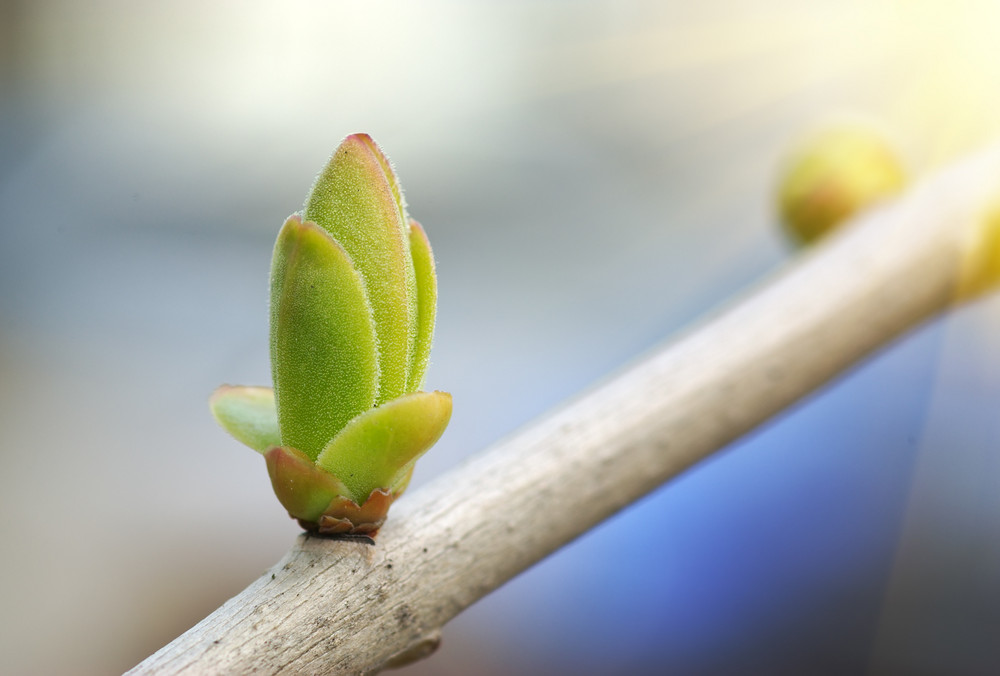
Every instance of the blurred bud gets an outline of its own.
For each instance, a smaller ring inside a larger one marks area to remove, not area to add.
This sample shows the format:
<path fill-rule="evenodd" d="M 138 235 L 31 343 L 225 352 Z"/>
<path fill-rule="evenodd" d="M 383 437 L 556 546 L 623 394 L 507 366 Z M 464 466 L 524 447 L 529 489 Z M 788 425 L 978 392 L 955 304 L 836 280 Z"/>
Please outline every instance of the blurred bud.
<path fill-rule="evenodd" d="M 780 175 L 778 194 L 779 208 L 784 227 L 797 242 L 807 243 L 815 241 L 862 210 L 901 191 L 906 181 L 906 172 L 895 151 L 886 139 L 874 129 L 863 124 L 853 123 L 830 127 L 807 138 L 790 157 Z"/>
<path fill-rule="evenodd" d="M 971 234 L 964 248 L 958 286 L 956 292 L 956 299 L 962 301 L 971 299 L 993 290 L 1000 286 L 1000 203 L 992 203 L 976 218 L 975 227 L 970 229 Z"/>
<path fill-rule="evenodd" d="M 416 459 L 438 440 L 450 420 L 452 400 L 447 392 L 420 392 L 433 338 L 437 289 L 433 256 L 424 230 L 407 216 L 402 193 L 389 162 L 369 136 L 360 133 L 345 139 L 315 183 L 302 214 L 291 215 L 280 230 L 274 250 L 271 273 L 270 345 L 273 389 L 223 386 L 211 398 L 211 408 L 218 422 L 239 440 L 265 455 L 272 485 L 280 502 L 305 528 L 323 533 L 374 533 L 382 523 L 390 504 L 406 488 Z"/>

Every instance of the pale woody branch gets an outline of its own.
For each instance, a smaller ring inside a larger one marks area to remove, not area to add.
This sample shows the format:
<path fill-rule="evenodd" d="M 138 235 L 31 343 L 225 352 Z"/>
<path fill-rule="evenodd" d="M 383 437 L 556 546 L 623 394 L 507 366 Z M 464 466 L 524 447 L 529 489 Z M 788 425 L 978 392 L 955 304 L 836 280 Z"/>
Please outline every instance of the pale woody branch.
<path fill-rule="evenodd" d="M 746 297 L 605 384 L 402 499 L 394 507 L 376 545 L 302 537 L 280 563 L 236 597 L 129 673 L 186 673 L 354 673 L 374 671 L 409 649 L 414 657 L 432 650 L 442 626 L 459 612 L 535 562 L 780 411 L 923 320 L 947 308 L 984 278 L 989 259 L 970 250 L 981 239 L 984 209 L 1000 190 L 1000 152 L 992 149 L 918 186 L 900 201 L 870 213 L 839 236 L 805 255 Z"/>

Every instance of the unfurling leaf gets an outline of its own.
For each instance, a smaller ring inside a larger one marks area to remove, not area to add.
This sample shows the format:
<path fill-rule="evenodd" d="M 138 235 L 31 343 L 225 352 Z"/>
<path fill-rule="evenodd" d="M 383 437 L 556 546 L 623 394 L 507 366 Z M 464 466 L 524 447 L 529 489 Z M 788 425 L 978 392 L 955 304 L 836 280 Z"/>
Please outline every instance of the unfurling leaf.
<path fill-rule="evenodd" d="M 436 442 L 449 422 L 452 410 L 452 396 L 442 392 L 415 392 L 390 401 L 355 418 L 326 446 L 317 459 L 318 466 L 339 477 L 355 496 L 367 496 L 377 488 L 390 488 L 401 480 L 414 461 Z"/>
<path fill-rule="evenodd" d="M 261 453 L 281 444 L 278 421 L 272 388 L 223 385 L 217 389 L 210 399 L 210 408 L 215 418 L 234 438 Z"/>

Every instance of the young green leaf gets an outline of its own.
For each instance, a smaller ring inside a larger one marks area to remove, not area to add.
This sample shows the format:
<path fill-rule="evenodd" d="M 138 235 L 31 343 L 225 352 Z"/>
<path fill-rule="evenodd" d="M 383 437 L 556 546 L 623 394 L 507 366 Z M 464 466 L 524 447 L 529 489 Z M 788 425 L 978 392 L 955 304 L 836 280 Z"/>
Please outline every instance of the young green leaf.
<path fill-rule="evenodd" d="M 361 279 L 344 249 L 317 225 L 293 216 L 285 223 L 276 242 L 271 275 L 271 364 L 282 444 L 299 449 L 314 459 L 330 439 L 353 418 L 374 405 L 379 377 L 375 332 Z"/>
<path fill-rule="evenodd" d="M 436 316 L 437 284 L 434 259 L 429 241 L 423 228 L 414 220 L 410 219 L 410 247 L 416 279 L 416 335 L 407 391 L 416 391 L 422 387 L 428 363 L 433 337 Z"/>
<path fill-rule="evenodd" d="M 219 424 L 235 438 L 256 451 L 263 453 L 269 449 L 281 445 L 277 413 L 275 405 L 274 394 L 272 388 L 223 385 L 216 389 L 209 401 L 211 412 Z"/>
<path fill-rule="evenodd" d="M 373 315 L 379 353 L 380 382 L 375 404 L 380 404 L 405 393 L 409 376 L 410 360 L 415 332 L 416 295 L 414 274 L 402 204 L 402 195 L 388 162 L 366 134 L 355 134 L 345 139 L 318 178 L 305 204 L 304 217 L 319 224 L 346 250 L 360 273 Z"/>
<path fill-rule="evenodd" d="M 394 488 L 403 481 L 413 462 L 436 442 L 448 424 L 452 409 L 452 395 L 441 392 L 416 392 L 390 401 L 353 419 L 324 449 L 317 459 L 317 466 L 336 475 L 357 497 L 368 496 L 373 490 Z"/>

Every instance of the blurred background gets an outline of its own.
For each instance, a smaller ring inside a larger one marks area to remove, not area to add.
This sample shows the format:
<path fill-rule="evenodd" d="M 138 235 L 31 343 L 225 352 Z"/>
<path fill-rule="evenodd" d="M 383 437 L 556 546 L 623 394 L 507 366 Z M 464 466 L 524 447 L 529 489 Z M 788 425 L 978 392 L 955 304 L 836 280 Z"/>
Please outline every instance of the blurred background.
<path fill-rule="evenodd" d="M 195 623 L 278 561 L 300 531 L 274 500 L 262 460 L 214 426 L 205 400 L 219 383 L 268 384 L 267 277 L 274 236 L 342 136 L 370 132 L 395 162 L 413 215 L 426 226 L 438 259 L 441 309 L 428 386 L 453 392 L 456 412 L 444 438 L 416 469 L 415 488 L 621 367 L 793 256 L 772 215 L 775 174 L 792 140 L 827 117 L 844 111 L 875 119 L 899 139 L 915 172 L 925 172 L 993 139 L 1000 109 L 1000 5 L 990 0 L 703 0 L 577 0 L 481 2 L 169 2 L 0 0 L 0 672 L 7 674 L 103 674 L 127 669 Z M 633 506 L 489 596 L 448 625 L 438 654 L 402 674 L 995 674 L 1000 665 L 1000 299 L 994 297 L 925 326 L 757 432 Z"/>

